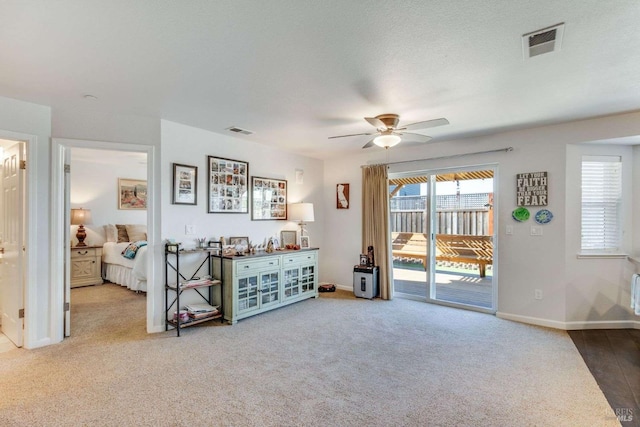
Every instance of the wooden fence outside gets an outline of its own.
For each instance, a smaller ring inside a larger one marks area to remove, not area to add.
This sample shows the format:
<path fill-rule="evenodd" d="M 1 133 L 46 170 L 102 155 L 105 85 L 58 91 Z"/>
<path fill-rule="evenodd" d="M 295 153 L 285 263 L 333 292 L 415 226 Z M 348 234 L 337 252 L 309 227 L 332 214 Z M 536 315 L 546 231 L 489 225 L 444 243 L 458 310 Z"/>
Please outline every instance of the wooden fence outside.
<path fill-rule="evenodd" d="M 492 218 L 490 209 L 464 209 L 464 210 L 452 209 L 436 210 L 435 228 L 434 233 L 439 234 L 482 235 L 493 235 Z M 391 232 L 401 232 L 426 233 L 427 227 L 425 218 L 426 214 L 424 210 L 411 210 L 393 211 L 390 212 L 390 224 Z"/>

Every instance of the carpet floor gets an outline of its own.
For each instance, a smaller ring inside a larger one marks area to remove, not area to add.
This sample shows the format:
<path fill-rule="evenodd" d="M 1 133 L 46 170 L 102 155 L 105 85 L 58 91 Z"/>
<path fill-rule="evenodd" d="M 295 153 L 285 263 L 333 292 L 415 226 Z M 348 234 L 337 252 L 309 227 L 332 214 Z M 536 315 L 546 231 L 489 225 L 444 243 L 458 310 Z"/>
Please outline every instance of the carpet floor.
<path fill-rule="evenodd" d="M 195 425 L 248 426 L 594 426 L 620 425 L 567 333 L 508 321 L 489 315 L 401 299 L 391 301 L 355 299 L 350 292 L 339 291 L 240 321 L 234 326 L 213 322 L 186 329 L 178 339 L 173 331 L 146 335 L 144 318 L 145 298 L 113 284 L 72 290 L 72 336 L 60 344 L 33 350 L 16 349 L 0 354 L 0 425 L 5 426 L 191 426 Z"/>

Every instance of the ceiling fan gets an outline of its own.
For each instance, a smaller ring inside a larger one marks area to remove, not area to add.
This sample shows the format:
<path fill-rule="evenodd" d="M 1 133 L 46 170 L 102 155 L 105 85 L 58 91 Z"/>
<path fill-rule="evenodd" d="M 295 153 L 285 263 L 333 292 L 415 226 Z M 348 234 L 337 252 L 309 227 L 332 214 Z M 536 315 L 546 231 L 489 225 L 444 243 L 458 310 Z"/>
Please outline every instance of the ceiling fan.
<path fill-rule="evenodd" d="M 374 145 L 377 145 L 386 149 L 394 146 L 401 142 L 405 138 L 415 142 L 427 142 L 433 138 L 420 134 L 405 132 L 407 130 L 412 130 L 425 129 L 449 124 L 448 120 L 444 118 L 430 120 L 418 122 L 398 127 L 399 115 L 395 114 L 384 114 L 374 117 L 365 117 L 364 119 L 370 124 L 376 128 L 375 132 L 352 134 L 328 137 L 330 139 L 357 136 L 366 135 L 377 135 L 365 144 L 362 148 L 368 148 Z"/>

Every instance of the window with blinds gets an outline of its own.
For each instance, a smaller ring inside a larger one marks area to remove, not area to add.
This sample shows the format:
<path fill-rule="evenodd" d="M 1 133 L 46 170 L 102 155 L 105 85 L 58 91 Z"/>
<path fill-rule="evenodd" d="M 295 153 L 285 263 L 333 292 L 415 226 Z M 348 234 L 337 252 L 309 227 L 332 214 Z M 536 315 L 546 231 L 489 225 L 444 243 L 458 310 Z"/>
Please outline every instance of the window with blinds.
<path fill-rule="evenodd" d="M 582 179 L 581 247 L 583 251 L 600 252 L 615 252 L 621 249 L 622 168 L 621 157 L 617 156 L 583 156 L 581 173 Z"/>

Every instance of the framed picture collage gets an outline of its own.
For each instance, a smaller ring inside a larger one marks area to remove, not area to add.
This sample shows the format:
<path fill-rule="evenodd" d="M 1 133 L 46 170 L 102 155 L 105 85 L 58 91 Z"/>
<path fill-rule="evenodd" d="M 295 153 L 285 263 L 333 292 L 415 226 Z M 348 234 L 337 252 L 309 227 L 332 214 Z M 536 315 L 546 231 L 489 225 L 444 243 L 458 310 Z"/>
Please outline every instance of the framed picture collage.
<path fill-rule="evenodd" d="M 287 180 L 259 177 L 251 177 L 251 188 L 249 180 L 249 162 L 213 156 L 207 156 L 207 213 L 248 213 L 251 204 L 251 220 L 287 220 Z M 173 174 L 172 203 L 178 205 L 197 205 L 197 167 L 188 165 L 173 163 Z M 250 192 L 252 197 L 250 202 L 249 196 Z"/>

